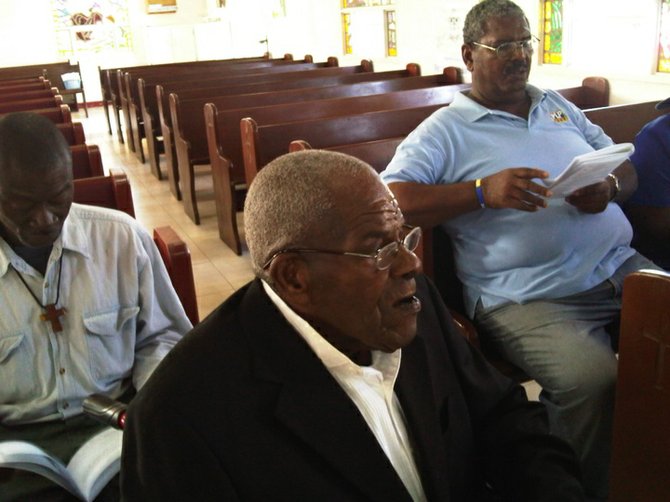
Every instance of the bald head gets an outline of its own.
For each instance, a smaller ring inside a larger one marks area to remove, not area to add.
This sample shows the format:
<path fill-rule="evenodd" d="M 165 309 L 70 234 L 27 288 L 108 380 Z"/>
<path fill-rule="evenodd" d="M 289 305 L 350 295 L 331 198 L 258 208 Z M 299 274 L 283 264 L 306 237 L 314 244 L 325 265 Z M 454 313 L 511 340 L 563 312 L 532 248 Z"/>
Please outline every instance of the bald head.
<path fill-rule="evenodd" d="M 262 169 L 254 180 L 247 196 L 244 209 L 246 241 L 250 251 L 254 272 L 258 276 L 270 281 L 262 267 L 278 249 L 320 246 L 325 239 L 338 240 L 348 231 L 341 216 L 348 201 L 355 200 L 371 184 L 382 184 L 376 173 L 367 163 L 353 157 L 339 153 L 320 150 L 308 150 L 285 155 L 274 160 Z"/>
<path fill-rule="evenodd" d="M 71 205 L 73 196 L 72 163 L 69 146 L 61 133 L 53 123 L 41 116 L 33 113 L 8 114 L 0 120 L 0 236 L 13 247 L 17 246 L 38 248 L 52 245 L 60 234 Z"/>
<path fill-rule="evenodd" d="M 21 176 L 38 176 L 51 169 L 63 169 L 71 174 L 72 164 L 69 146 L 63 135 L 58 129 L 53 122 L 38 114 L 27 112 L 7 114 L 0 119 L 0 184 L 8 174 L 9 170 L 17 170 Z"/>

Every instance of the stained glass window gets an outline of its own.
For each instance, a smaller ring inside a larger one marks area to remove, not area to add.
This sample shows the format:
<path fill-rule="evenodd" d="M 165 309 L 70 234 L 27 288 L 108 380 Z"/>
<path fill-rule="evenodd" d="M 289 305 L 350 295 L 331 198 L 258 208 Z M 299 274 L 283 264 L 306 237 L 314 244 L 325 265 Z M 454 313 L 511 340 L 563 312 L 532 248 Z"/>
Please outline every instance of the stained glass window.
<path fill-rule="evenodd" d="M 59 54 L 66 57 L 76 53 L 85 52 L 98 52 L 112 48 L 129 48 L 131 44 L 131 36 L 129 22 L 127 0 L 52 0 L 54 22 L 56 29 L 56 41 Z"/>
<path fill-rule="evenodd" d="M 563 0 L 544 0 L 543 19 L 543 63 L 548 64 L 562 64 L 563 19 Z"/>
<path fill-rule="evenodd" d="M 670 73 L 670 0 L 662 0 L 661 4 L 660 25 L 658 56 L 658 61 L 657 72 Z"/>
<path fill-rule="evenodd" d="M 391 57 L 397 56 L 396 24 L 396 10 L 384 10 L 385 20 L 386 44 L 386 55 Z"/>
<path fill-rule="evenodd" d="M 343 48 L 344 54 L 353 54 L 353 48 L 351 42 L 351 17 L 349 13 L 342 13 L 342 20 L 343 38 L 344 44 Z"/>

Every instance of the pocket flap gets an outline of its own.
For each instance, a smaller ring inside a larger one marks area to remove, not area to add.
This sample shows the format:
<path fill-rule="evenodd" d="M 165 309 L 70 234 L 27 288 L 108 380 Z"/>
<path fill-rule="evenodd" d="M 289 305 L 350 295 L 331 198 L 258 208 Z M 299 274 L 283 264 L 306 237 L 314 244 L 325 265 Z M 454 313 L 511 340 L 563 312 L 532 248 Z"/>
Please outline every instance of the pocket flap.
<path fill-rule="evenodd" d="M 0 340 L 0 363 L 3 363 L 19 346 L 23 340 L 26 334 L 20 333 L 20 334 L 2 338 Z"/>
<path fill-rule="evenodd" d="M 83 321 L 86 328 L 89 332 L 102 336 L 112 336 L 120 332 L 124 324 L 129 320 L 135 317 L 139 312 L 139 307 L 129 307 L 125 308 L 121 308 L 102 313 L 98 313 L 85 317 Z"/>

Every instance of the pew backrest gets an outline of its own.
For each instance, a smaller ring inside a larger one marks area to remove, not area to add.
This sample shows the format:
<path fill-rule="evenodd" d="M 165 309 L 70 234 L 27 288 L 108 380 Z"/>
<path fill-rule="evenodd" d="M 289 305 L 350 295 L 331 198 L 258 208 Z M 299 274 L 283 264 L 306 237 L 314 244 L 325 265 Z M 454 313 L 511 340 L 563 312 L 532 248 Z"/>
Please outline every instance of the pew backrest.
<path fill-rule="evenodd" d="M 653 101 L 613 106 L 585 110 L 585 114 L 590 121 L 602 127 L 605 133 L 616 143 L 633 142 L 636 135 L 645 124 L 664 113 L 654 108 L 659 101 Z"/>
<path fill-rule="evenodd" d="M 315 148 L 324 148 L 340 144 L 357 143 L 379 139 L 403 136 L 407 135 L 432 113 L 444 105 L 438 104 L 428 106 L 376 112 L 315 120 L 292 122 L 260 126 L 251 118 L 242 118 L 241 127 L 245 173 L 247 184 L 251 183 L 259 169 L 275 158 L 287 152 L 290 142 L 296 139 L 302 139 L 309 142 Z"/>
<path fill-rule="evenodd" d="M 70 145 L 71 156 L 72 154 L 73 175 L 74 179 L 84 178 L 96 176 L 104 176 L 104 171 L 100 151 L 97 145 Z"/>
<path fill-rule="evenodd" d="M 4 113 L 24 111 L 29 111 L 37 109 L 57 108 L 64 104 L 61 95 L 52 95 L 51 97 L 14 101 L 5 101 L 0 98 L 0 113 Z"/>

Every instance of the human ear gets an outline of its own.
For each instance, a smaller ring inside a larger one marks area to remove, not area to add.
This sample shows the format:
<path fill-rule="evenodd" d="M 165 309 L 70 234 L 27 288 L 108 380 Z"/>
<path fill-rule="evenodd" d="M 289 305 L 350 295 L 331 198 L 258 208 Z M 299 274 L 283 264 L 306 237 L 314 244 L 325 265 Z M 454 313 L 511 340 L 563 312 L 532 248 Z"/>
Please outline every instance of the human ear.
<path fill-rule="evenodd" d="M 473 68 L 472 49 L 471 44 L 463 44 L 461 48 L 461 52 L 463 61 L 468 71 L 472 72 Z"/>
<path fill-rule="evenodd" d="M 282 299 L 290 305 L 304 305 L 309 302 L 309 295 L 310 273 L 307 264 L 303 258 L 299 255 L 286 253 L 278 255 L 272 262 L 268 271 L 272 279 L 274 288 Z"/>

